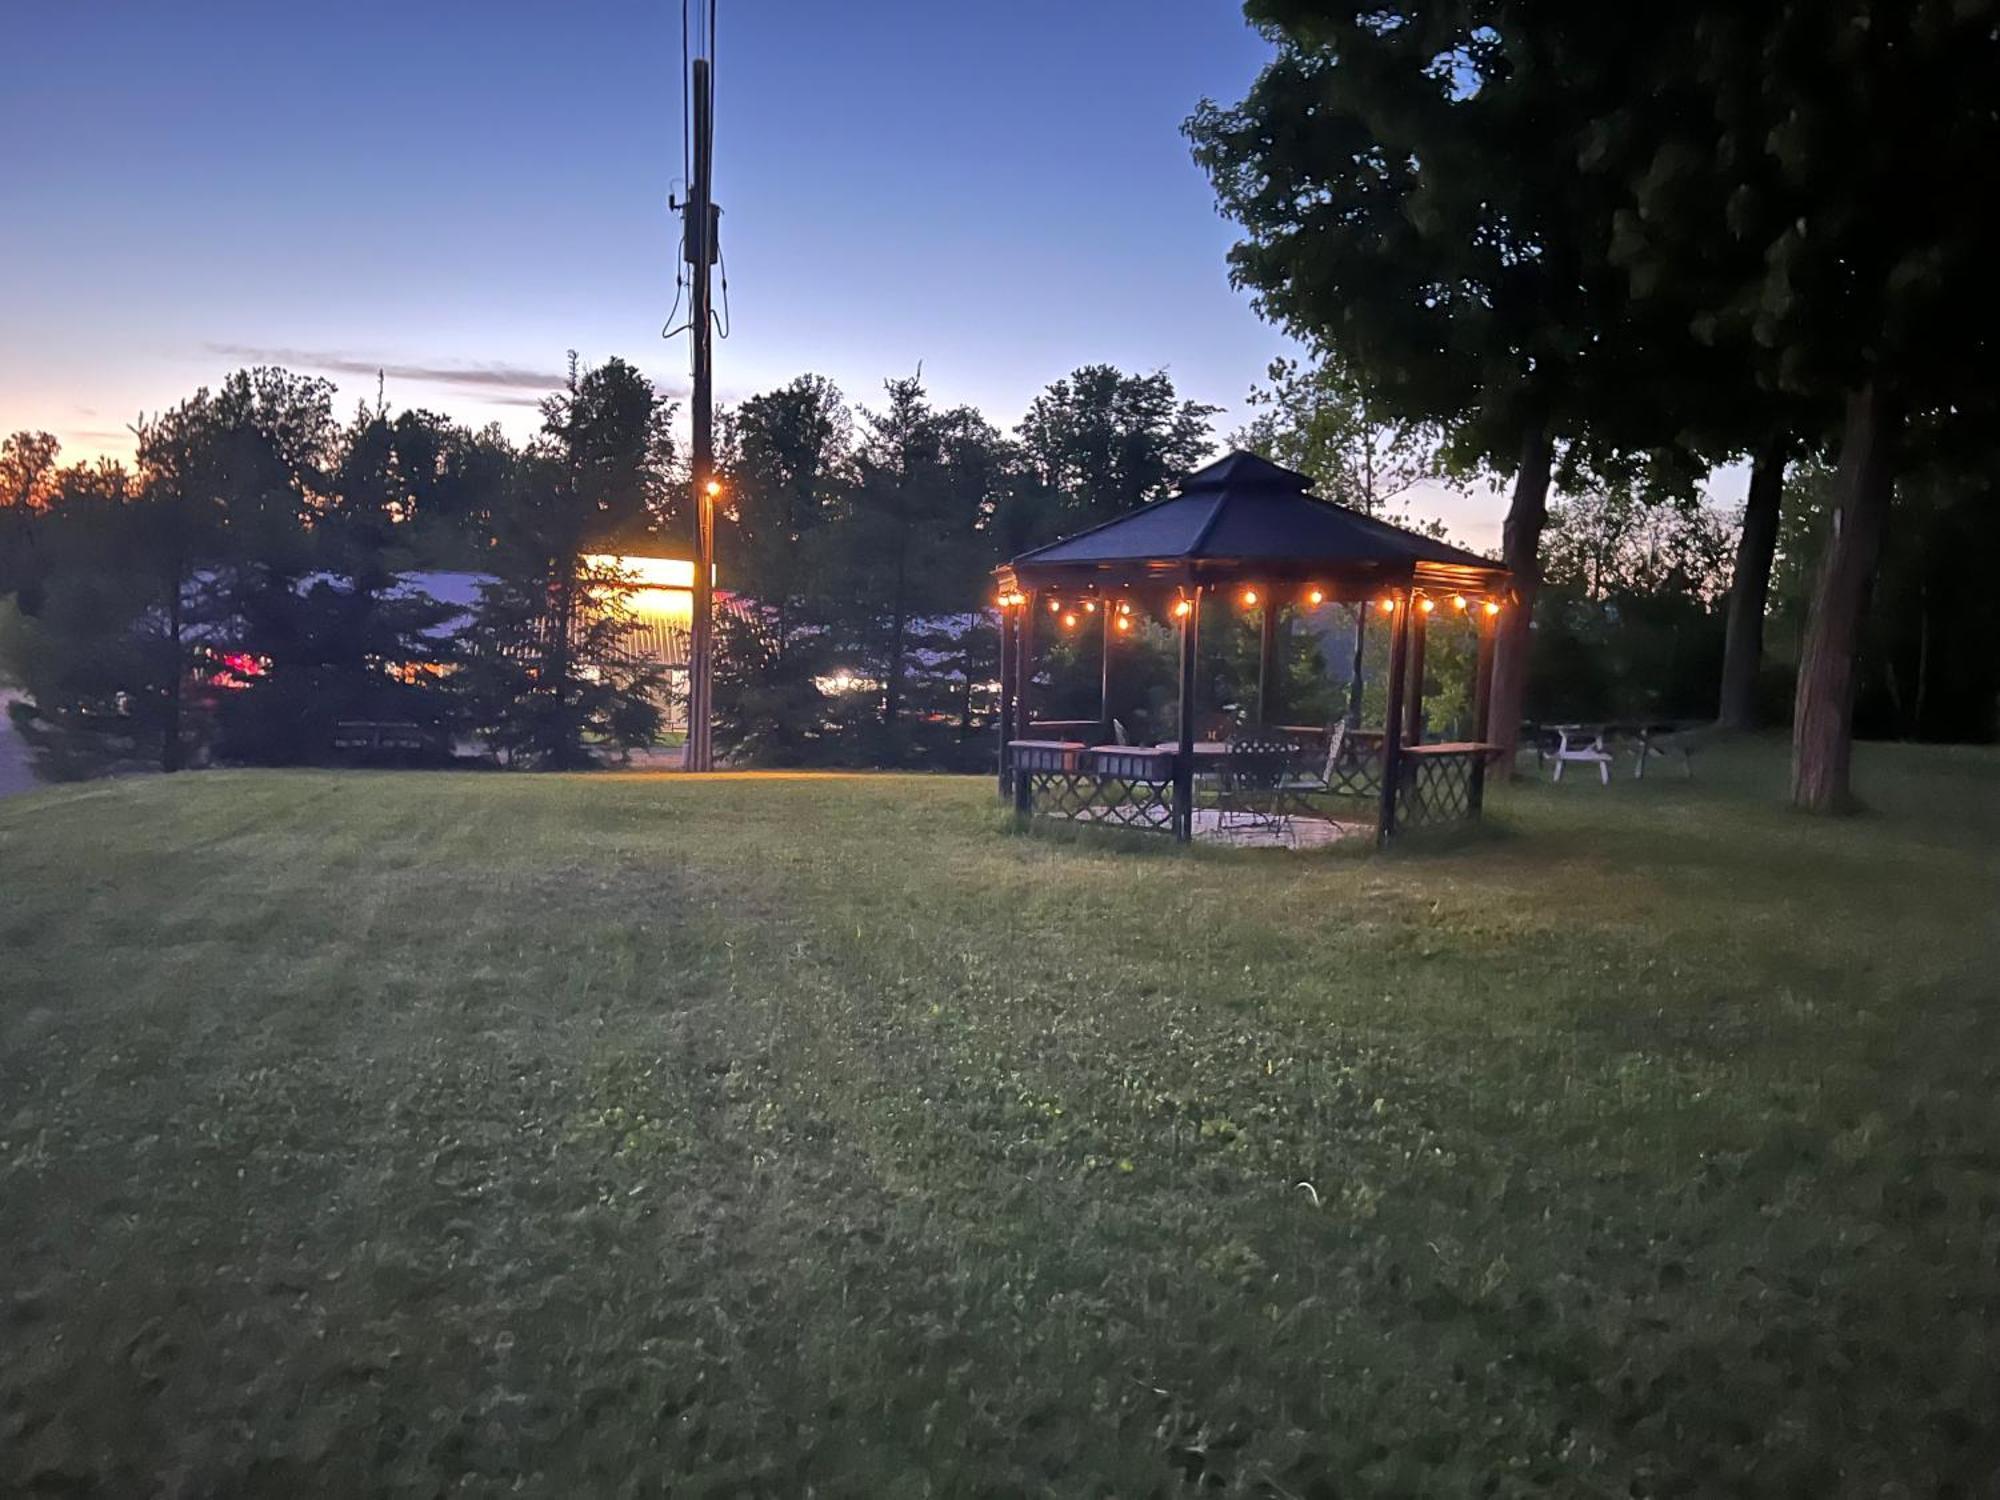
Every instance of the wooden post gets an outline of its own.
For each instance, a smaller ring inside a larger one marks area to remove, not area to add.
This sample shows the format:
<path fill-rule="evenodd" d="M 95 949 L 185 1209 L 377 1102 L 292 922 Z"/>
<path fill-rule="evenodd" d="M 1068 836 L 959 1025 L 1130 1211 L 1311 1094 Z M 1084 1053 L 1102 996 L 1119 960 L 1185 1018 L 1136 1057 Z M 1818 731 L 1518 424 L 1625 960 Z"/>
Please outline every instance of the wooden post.
<path fill-rule="evenodd" d="M 1475 605 L 1474 622 L 1478 635 L 1473 714 L 1473 738 L 1480 743 L 1489 743 L 1494 660 L 1497 637 L 1496 618 L 1488 614 L 1482 605 Z M 1475 817 L 1483 811 L 1483 794 L 1489 758 L 1483 754 L 1476 760 L 1471 782 L 1471 811 Z"/>
<path fill-rule="evenodd" d="M 1099 732 L 1098 744 L 1109 744 L 1114 740 L 1112 703 L 1112 654 L 1114 627 L 1114 606 L 1107 600 L 1100 605 L 1101 623 L 1101 686 Z"/>
<path fill-rule="evenodd" d="M 998 792 L 1003 799 L 1011 792 L 1011 771 L 1008 758 L 1008 744 L 1016 736 L 1014 729 L 1014 685 L 1011 674 L 1015 652 L 1011 648 L 1016 625 L 1016 609 L 1004 604 L 1000 608 L 999 635 L 999 683 L 998 730 L 999 737 Z"/>
<path fill-rule="evenodd" d="M 1396 600 L 1396 617 L 1391 623 L 1391 647 L 1382 753 L 1378 819 L 1378 844 L 1386 843 L 1395 831 L 1402 769 L 1402 727 L 1408 662 L 1412 597 L 1407 590 L 1390 595 Z"/>
<path fill-rule="evenodd" d="M 1277 603 L 1268 590 L 1263 593 L 1260 626 L 1258 708 L 1259 724 L 1268 727 L 1277 721 L 1280 690 L 1277 668 Z"/>
<path fill-rule="evenodd" d="M 1021 606 L 1015 644 L 1015 726 L 1017 738 L 1031 738 L 1032 720 L 1031 696 L 1034 652 L 1034 639 L 1040 603 L 1039 594 L 1031 590 L 1026 593 L 1025 603 Z"/>
<path fill-rule="evenodd" d="M 710 62 L 699 57 L 692 62 L 693 172 L 686 212 L 685 254 L 691 265 L 690 333 L 693 356 L 691 407 L 692 432 L 691 479 L 695 517 L 695 566 L 691 601 L 689 723 L 684 765 L 693 772 L 713 770 L 712 727 L 714 517 L 713 477 L 711 268 L 716 259 L 715 220 L 711 205 L 712 135 L 713 122 Z"/>
<path fill-rule="evenodd" d="M 1428 618 L 1413 590 L 1407 601 L 1408 619 L 1405 623 L 1409 637 L 1409 657 L 1407 669 L 1405 743 L 1422 744 L 1424 736 L 1424 681 Z"/>
<path fill-rule="evenodd" d="M 1178 841 L 1188 843 L 1192 836 L 1194 783 L 1195 697 L 1200 601 L 1199 586 L 1190 584 L 1186 599 L 1190 608 L 1181 618 L 1180 655 L 1180 685 L 1178 711 L 1178 750 L 1175 763 L 1175 834 Z"/>

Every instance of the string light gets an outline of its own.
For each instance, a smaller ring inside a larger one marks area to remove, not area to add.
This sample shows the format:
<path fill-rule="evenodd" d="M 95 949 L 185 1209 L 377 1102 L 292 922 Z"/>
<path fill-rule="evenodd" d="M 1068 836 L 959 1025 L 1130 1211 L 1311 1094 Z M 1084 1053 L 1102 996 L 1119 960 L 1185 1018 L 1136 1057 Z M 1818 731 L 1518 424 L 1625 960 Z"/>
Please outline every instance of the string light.
<path fill-rule="evenodd" d="M 1131 630 L 1131 622 L 1128 616 L 1122 613 L 1115 618 L 1115 625 L 1117 630 L 1122 633 Z"/>
<path fill-rule="evenodd" d="M 1061 613 L 1061 605 L 1059 599 L 1052 598 L 1049 602 L 1049 611 L 1053 614 Z"/>
<path fill-rule="evenodd" d="M 1487 600 L 1483 606 L 1484 612 L 1490 617 L 1498 614 L 1500 610 L 1500 605 L 1497 601 Z"/>
<path fill-rule="evenodd" d="M 1074 612 L 1070 612 L 1062 615 L 1061 620 L 1062 625 L 1066 628 L 1074 628 L 1078 622 L 1078 618 Z"/>
<path fill-rule="evenodd" d="M 1120 602 L 1118 609 L 1118 614 L 1122 617 L 1129 617 L 1131 613 L 1131 605 L 1127 602 Z"/>
<path fill-rule="evenodd" d="M 1468 608 L 1468 603 L 1465 597 L 1461 594 L 1454 594 L 1452 601 L 1454 608 L 1463 613 Z"/>
<path fill-rule="evenodd" d="M 1325 598 L 1324 591 L 1316 586 L 1308 590 L 1306 597 L 1308 606 L 1316 608 L 1324 602 Z"/>
<path fill-rule="evenodd" d="M 718 480 L 711 478 L 705 484 L 705 492 L 711 498 L 719 496 L 722 491 L 722 485 Z"/>
<path fill-rule="evenodd" d="M 1186 618 L 1192 611 L 1192 602 L 1185 598 L 1180 598 L 1173 607 L 1173 614 L 1178 618 Z"/>
<path fill-rule="evenodd" d="M 1393 614 L 1397 606 L 1395 598 L 1391 596 L 1380 600 L 1378 605 L 1380 612 L 1386 615 Z"/>
<path fill-rule="evenodd" d="M 1084 604 L 1084 609 L 1086 613 L 1095 613 L 1097 609 L 1096 601 L 1088 600 Z"/>
<path fill-rule="evenodd" d="M 1427 615 L 1435 610 L 1435 601 L 1427 596 L 1423 596 L 1418 602 L 1420 610 Z"/>
<path fill-rule="evenodd" d="M 1242 592 L 1241 601 L 1244 608 L 1253 608 L 1259 603 L 1259 595 L 1254 588 L 1247 588 Z"/>

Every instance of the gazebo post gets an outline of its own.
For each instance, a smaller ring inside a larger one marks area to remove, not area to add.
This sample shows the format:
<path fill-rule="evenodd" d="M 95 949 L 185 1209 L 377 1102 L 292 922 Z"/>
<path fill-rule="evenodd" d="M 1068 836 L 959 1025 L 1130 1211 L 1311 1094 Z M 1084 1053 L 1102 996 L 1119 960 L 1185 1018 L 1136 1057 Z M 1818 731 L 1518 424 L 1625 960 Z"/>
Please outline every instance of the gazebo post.
<path fill-rule="evenodd" d="M 1385 843 L 1395 832 L 1402 761 L 1402 728 L 1409 649 L 1410 627 L 1408 617 L 1413 607 L 1413 591 L 1399 590 L 1390 595 L 1396 602 L 1396 618 L 1391 625 L 1391 646 L 1383 743 L 1381 780 L 1378 816 L 1378 844 Z"/>
<path fill-rule="evenodd" d="M 1017 738 L 1031 737 L 1032 718 L 1031 702 L 1035 625 L 1039 607 L 1039 590 L 1028 590 L 1020 612 L 1015 645 L 1015 710 Z"/>
<path fill-rule="evenodd" d="M 1481 608 L 1475 616 L 1477 635 L 1477 653 L 1474 690 L 1473 739 L 1483 744 L 1490 743 L 1491 701 L 1498 619 Z M 1471 809 L 1476 816 L 1483 810 L 1483 793 L 1488 761 L 1483 753 L 1477 758 L 1472 772 L 1471 789 Z"/>
<path fill-rule="evenodd" d="M 1174 799 L 1175 838 L 1184 844 L 1192 839 L 1195 728 L 1194 705 L 1200 607 L 1200 587 L 1191 583 L 1185 597 L 1189 607 L 1181 617 L 1180 654 L 1180 682 L 1178 712 L 1178 749 L 1175 762 Z"/>
<path fill-rule="evenodd" d="M 1006 798 L 1011 790 L 1011 771 L 1008 754 L 1008 745 L 1016 736 L 1014 729 L 1014 685 L 1011 673 L 1016 652 L 1012 647 L 1016 626 L 1015 609 L 1003 603 L 1000 610 L 999 633 L 999 687 L 998 726 L 999 735 L 998 790 L 1001 797 Z"/>
<path fill-rule="evenodd" d="M 1274 724 L 1277 716 L 1279 689 L 1276 670 L 1277 602 L 1268 588 L 1264 594 L 1260 620 L 1258 713 L 1259 723 L 1267 727 Z"/>
<path fill-rule="evenodd" d="M 1424 683 L 1427 631 L 1427 619 L 1413 589 L 1407 603 L 1409 618 L 1406 623 L 1409 637 L 1406 721 L 1403 738 L 1407 744 L 1422 744 L 1424 735 Z"/>
<path fill-rule="evenodd" d="M 1110 744 L 1114 738 L 1112 705 L 1112 680 L 1113 606 L 1107 600 L 1099 612 L 1101 616 L 1101 685 L 1099 732 L 1098 744 Z"/>

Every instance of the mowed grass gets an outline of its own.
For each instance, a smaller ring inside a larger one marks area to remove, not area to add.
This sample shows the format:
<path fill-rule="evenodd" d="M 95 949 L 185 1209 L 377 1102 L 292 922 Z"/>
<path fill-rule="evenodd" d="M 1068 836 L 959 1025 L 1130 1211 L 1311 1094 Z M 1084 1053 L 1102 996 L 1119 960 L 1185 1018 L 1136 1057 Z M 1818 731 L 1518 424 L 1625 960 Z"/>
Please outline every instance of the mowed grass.
<path fill-rule="evenodd" d="M 1705 757 L 1699 779 L 1525 787 L 1500 795 L 1486 835 L 1378 856 L 1129 848 L 1011 833 L 986 781 L 880 776 L 726 778 L 220 773 L 53 790 L 0 805 L 0 1492 L 255 1494 L 1895 1495 L 1990 1494 L 2000 1465 L 1999 755 L 1865 747 L 1859 782 L 1874 814 L 1820 822 L 1781 809 L 1782 747 L 1758 743 Z"/>

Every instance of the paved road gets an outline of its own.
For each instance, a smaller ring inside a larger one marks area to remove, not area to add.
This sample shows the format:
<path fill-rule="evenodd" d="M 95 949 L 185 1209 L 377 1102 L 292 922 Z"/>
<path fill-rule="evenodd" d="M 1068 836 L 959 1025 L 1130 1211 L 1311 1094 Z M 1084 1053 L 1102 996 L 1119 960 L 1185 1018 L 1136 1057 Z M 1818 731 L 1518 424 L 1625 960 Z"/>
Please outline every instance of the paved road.
<path fill-rule="evenodd" d="M 0 797 L 30 790 L 39 785 L 30 768 L 26 750 L 15 733 L 7 710 L 15 695 L 0 689 Z"/>

